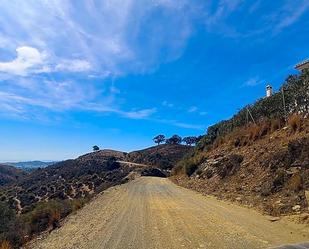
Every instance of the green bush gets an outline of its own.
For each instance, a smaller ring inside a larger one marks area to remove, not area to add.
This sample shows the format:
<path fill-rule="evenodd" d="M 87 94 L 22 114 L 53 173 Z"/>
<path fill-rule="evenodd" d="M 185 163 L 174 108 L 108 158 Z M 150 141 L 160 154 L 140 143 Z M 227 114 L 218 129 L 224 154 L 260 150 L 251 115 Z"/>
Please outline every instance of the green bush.
<path fill-rule="evenodd" d="M 12 245 L 15 247 L 13 248 L 18 248 L 22 245 L 23 239 L 23 225 L 17 216 L 16 217 L 15 211 L 9 208 L 6 203 L 0 203 L 0 245 L 4 247 L 8 245 Z"/>
<path fill-rule="evenodd" d="M 56 228 L 60 226 L 60 220 L 62 219 L 72 212 L 81 208 L 85 204 L 86 200 L 79 199 L 73 200 L 61 200 L 55 199 L 47 202 L 42 202 L 37 205 L 33 210 L 25 215 L 24 220 L 28 227 L 28 231 L 31 235 L 39 233 L 48 229 L 52 229 Z"/>

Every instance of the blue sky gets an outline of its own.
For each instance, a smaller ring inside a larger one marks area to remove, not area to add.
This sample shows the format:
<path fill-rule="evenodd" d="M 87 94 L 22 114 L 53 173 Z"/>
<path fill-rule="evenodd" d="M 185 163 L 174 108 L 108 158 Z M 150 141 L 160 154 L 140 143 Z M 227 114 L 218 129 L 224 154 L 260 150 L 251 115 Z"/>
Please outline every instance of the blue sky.
<path fill-rule="evenodd" d="M 307 0 L 256 1 L 234 0 L 136 0 L 72 1 L 64 0 L 44 1 L 0 0 L 0 161 L 19 160 L 58 160 L 75 157 L 90 150 L 95 143 L 102 148 L 110 148 L 128 151 L 152 145 L 153 136 L 162 133 L 168 136 L 178 134 L 182 136 L 203 134 L 208 126 L 220 120 L 228 118 L 239 108 L 265 95 L 265 85 L 270 82 L 276 90 L 289 74 L 297 73 L 292 67 L 309 56 L 309 4 Z"/>

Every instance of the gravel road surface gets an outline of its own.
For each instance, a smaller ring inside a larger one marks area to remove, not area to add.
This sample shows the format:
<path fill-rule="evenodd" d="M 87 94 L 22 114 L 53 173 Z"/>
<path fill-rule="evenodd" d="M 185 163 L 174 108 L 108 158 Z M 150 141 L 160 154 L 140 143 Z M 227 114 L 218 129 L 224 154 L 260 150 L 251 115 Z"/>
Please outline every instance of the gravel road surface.
<path fill-rule="evenodd" d="M 29 245 L 30 248 L 71 249 L 125 249 L 129 248 L 134 249 L 176 249 L 207 248 L 232 249 L 244 248 L 248 249 L 273 247 L 284 244 L 309 241 L 309 230 L 308 226 L 293 223 L 285 219 L 273 222 L 256 211 L 218 200 L 212 197 L 206 197 L 193 191 L 177 186 L 167 179 L 151 177 L 142 177 L 128 183 L 108 189 L 75 214 L 68 217 L 61 228 L 55 230 L 44 238 L 36 241 Z"/>

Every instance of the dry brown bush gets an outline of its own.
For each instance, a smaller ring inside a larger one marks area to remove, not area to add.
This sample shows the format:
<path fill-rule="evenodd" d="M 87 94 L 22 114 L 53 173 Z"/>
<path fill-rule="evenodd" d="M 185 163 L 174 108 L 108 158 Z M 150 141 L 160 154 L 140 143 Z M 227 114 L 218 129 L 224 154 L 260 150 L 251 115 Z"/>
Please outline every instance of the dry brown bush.
<path fill-rule="evenodd" d="M 268 120 L 266 120 L 262 122 L 258 125 L 260 127 L 259 138 L 266 135 L 270 132 L 271 128 L 271 122 Z"/>
<path fill-rule="evenodd" d="M 53 210 L 50 215 L 48 223 L 49 228 L 50 227 L 55 228 L 59 226 L 60 218 L 61 220 L 61 215 L 60 211 L 56 210 Z"/>
<path fill-rule="evenodd" d="M 289 117 L 288 122 L 289 126 L 293 132 L 300 131 L 302 122 L 301 116 L 296 114 L 294 114 Z"/>
<path fill-rule="evenodd" d="M 260 137 L 261 127 L 255 124 L 248 127 L 248 129 L 249 139 L 254 141 L 258 139 Z"/>
<path fill-rule="evenodd" d="M 1 242 L 0 245 L 0 249 L 12 249 L 12 247 L 8 241 L 5 240 Z"/>
<path fill-rule="evenodd" d="M 287 184 L 287 187 L 289 190 L 297 192 L 297 191 L 301 190 L 303 186 L 303 182 L 302 178 L 300 174 L 294 174 L 289 180 Z"/>
<path fill-rule="evenodd" d="M 213 144 L 213 148 L 217 148 L 221 145 L 225 143 L 225 138 L 224 137 L 220 137 L 216 139 Z"/>
<path fill-rule="evenodd" d="M 271 122 L 271 132 L 273 132 L 277 130 L 281 129 L 282 125 L 281 127 L 281 120 L 279 119 L 272 119 Z"/>

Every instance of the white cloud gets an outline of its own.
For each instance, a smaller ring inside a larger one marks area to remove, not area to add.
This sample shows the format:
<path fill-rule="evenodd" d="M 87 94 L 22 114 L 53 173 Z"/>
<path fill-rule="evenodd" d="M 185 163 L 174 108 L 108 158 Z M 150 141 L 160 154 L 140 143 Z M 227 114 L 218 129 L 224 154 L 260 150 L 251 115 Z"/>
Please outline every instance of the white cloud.
<path fill-rule="evenodd" d="M 37 112 L 44 108 L 55 111 L 62 111 L 74 109 L 98 112 L 114 113 L 123 117 L 137 119 L 150 117 L 156 112 L 156 108 L 133 109 L 120 107 L 124 100 L 116 99 L 116 95 L 121 98 L 119 89 L 114 86 L 105 89 L 98 83 L 100 79 L 112 78 L 126 75 L 132 73 L 146 73 L 152 71 L 161 63 L 177 59 L 181 55 L 192 32 L 192 21 L 198 17 L 195 11 L 195 4 L 188 0 L 157 0 L 143 1 L 123 0 L 101 1 L 92 0 L 76 2 L 72 0 L 34 1 L 5 1 L 1 3 L 0 16 L 0 47 L 6 54 L 11 54 L 16 49 L 15 59 L 5 60 L 0 56 L 0 78 L 5 80 L 5 86 L 0 84 L 0 90 L 2 94 L 1 105 L 8 109 L 25 112 Z M 66 72 L 78 73 L 78 81 L 74 81 L 75 75 L 65 75 Z M 61 81 L 55 80 L 60 78 L 56 73 L 61 73 Z M 163 47 L 165 52 L 161 53 Z"/>
<path fill-rule="evenodd" d="M 91 69 L 91 65 L 88 61 L 76 59 L 72 59 L 74 60 L 64 60 L 58 64 L 56 65 L 55 70 L 58 71 L 79 72 L 83 72 L 88 71 Z"/>
<path fill-rule="evenodd" d="M 16 58 L 10 61 L 4 62 L 0 62 L 0 73 L 4 73 L 10 75 L 23 76 L 27 76 L 32 74 L 47 73 L 59 71 L 70 72 L 83 72 L 91 70 L 91 65 L 88 61 L 79 59 L 63 59 L 53 58 L 46 52 L 41 52 L 36 48 L 28 46 L 23 46 L 16 48 Z M 60 60 L 60 62 L 54 66 L 56 60 Z"/>
<path fill-rule="evenodd" d="M 143 119 L 147 118 L 156 112 L 156 108 L 152 108 L 150 109 L 146 109 L 134 111 L 125 112 L 123 111 L 119 111 L 118 113 L 123 116 L 132 119 Z"/>
<path fill-rule="evenodd" d="M 26 76 L 27 75 L 31 72 L 33 72 L 37 70 L 48 69 L 42 67 L 45 62 L 46 56 L 46 54 L 42 53 L 40 53 L 36 48 L 25 46 L 21 46 L 23 47 L 18 47 L 16 50 L 17 55 L 15 59 L 11 61 L 5 62 L 0 62 L 0 72 L 10 74 L 22 76 Z"/>

